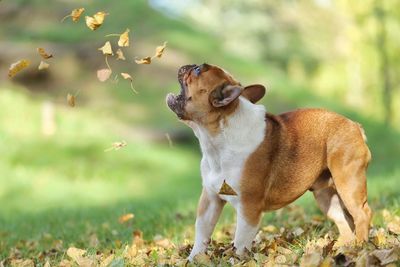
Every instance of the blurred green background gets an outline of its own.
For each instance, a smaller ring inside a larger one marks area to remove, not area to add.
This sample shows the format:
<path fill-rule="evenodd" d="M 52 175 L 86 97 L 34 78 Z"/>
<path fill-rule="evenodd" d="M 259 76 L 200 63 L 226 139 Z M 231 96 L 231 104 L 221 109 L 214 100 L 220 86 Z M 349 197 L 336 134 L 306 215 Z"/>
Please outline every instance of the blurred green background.
<path fill-rule="evenodd" d="M 368 175 L 369 202 L 374 210 L 385 208 L 399 214 L 400 150 L 400 57 L 400 2 L 396 0 L 369 0 L 247 1 L 175 0 L 75 1 L 57 0 L 2 0 L 0 7 L 0 259 L 11 254 L 35 255 L 55 247 L 63 249 L 73 246 L 114 249 L 129 241 L 133 230 L 142 230 L 146 238 L 162 235 L 179 242 L 185 239 L 192 240 L 196 206 L 201 188 L 199 165 L 201 154 L 193 134 L 166 107 L 164 97 L 169 92 L 179 92 L 176 73 L 180 65 L 205 62 L 222 66 L 244 84 L 261 83 L 268 86 L 268 92 L 262 102 L 270 113 L 278 113 L 301 107 L 323 107 L 345 115 L 364 126 L 373 158 Z M 127 27 L 131 30 L 131 46 L 124 51 L 127 61 L 108 60 L 114 72 L 111 80 L 103 83 L 96 79 L 96 70 L 106 67 L 103 55 L 97 49 L 108 39 L 116 49 L 117 38 L 104 35 L 123 32 Z M 94 32 L 87 28 L 83 18 L 77 23 L 59 21 L 76 7 L 85 7 L 87 16 L 99 11 L 108 12 L 104 25 Z M 169 42 L 164 56 L 150 65 L 136 65 L 133 58 L 153 55 L 155 47 L 165 41 Z M 31 66 L 10 80 L 7 76 L 9 64 L 25 58 L 32 60 Z M 37 71 L 40 58 L 36 51 L 39 46 L 54 54 L 48 70 Z M 309 193 L 295 204 L 307 206 L 306 213 L 310 216 L 319 213 Z M 133 94 L 128 81 L 113 77 L 120 72 L 131 73 L 138 94 Z M 126 141 L 128 146 L 116 151 L 103 152 L 115 141 Z M 118 224 L 118 217 L 126 213 L 135 213 L 135 218 L 124 225 Z M 227 207 L 219 227 L 232 222 L 233 211 Z M 67 93 L 78 94 L 74 109 L 66 104 Z M 271 212 L 265 216 L 265 221 L 279 226 L 282 222 Z"/>

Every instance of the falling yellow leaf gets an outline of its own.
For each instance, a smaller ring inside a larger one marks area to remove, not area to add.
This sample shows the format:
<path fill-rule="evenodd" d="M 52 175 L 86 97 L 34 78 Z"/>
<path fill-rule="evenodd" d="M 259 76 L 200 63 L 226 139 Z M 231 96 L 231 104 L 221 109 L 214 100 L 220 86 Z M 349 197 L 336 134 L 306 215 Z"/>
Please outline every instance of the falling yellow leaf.
<path fill-rule="evenodd" d="M 112 47 L 110 42 L 108 41 L 101 47 L 97 49 L 100 51 L 103 51 L 101 52 L 105 55 L 113 55 Z"/>
<path fill-rule="evenodd" d="M 116 142 L 112 143 L 112 146 L 111 147 L 104 150 L 106 152 L 107 152 L 111 150 L 118 150 L 126 146 L 128 144 L 124 141 L 120 141 L 122 142 Z"/>
<path fill-rule="evenodd" d="M 74 95 L 68 93 L 67 96 L 67 102 L 69 106 L 73 107 L 75 106 L 75 102 L 76 98 Z"/>
<path fill-rule="evenodd" d="M 38 70 L 42 70 L 47 69 L 50 65 L 47 63 L 43 61 L 41 61 L 38 67 Z"/>
<path fill-rule="evenodd" d="M 93 17 L 89 16 L 85 16 L 86 24 L 90 29 L 94 31 L 95 30 L 99 28 L 103 23 L 106 15 L 108 15 L 107 13 L 103 12 L 97 12 Z"/>
<path fill-rule="evenodd" d="M 110 77 L 112 73 L 112 71 L 113 70 L 105 68 L 107 69 L 101 69 L 97 71 L 97 77 L 99 80 L 99 81 L 103 82 L 107 81 Z"/>
<path fill-rule="evenodd" d="M 72 10 L 70 14 L 64 17 L 61 21 L 62 23 L 66 18 L 71 17 L 72 17 L 72 21 L 75 22 L 79 21 L 80 17 L 85 10 L 85 8 L 77 8 L 73 10 Z"/>
<path fill-rule="evenodd" d="M 72 20 L 75 22 L 79 21 L 80 17 L 85 10 L 85 8 L 78 8 L 76 9 L 75 9 L 71 12 Z"/>
<path fill-rule="evenodd" d="M 45 50 L 44 48 L 37 48 L 37 50 L 40 55 L 43 59 L 48 59 L 53 57 L 53 55 L 52 54 L 48 54 Z"/>
<path fill-rule="evenodd" d="M 138 64 L 151 64 L 151 57 L 144 57 L 146 58 L 139 59 L 135 59 L 135 62 Z"/>
<path fill-rule="evenodd" d="M 131 75 L 127 73 L 120 73 L 122 77 L 126 80 L 129 80 L 130 82 L 131 88 L 135 93 L 139 93 L 134 89 L 133 84 L 133 79 Z"/>
<path fill-rule="evenodd" d="M 118 221 L 122 224 L 134 218 L 134 214 L 132 213 L 129 213 L 125 214 L 119 217 Z"/>
<path fill-rule="evenodd" d="M 156 48 L 156 52 L 154 56 L 153 55 L 153 59 L 154 57 L 161 58 L 165 50 L 167 43 L 168 42 L 163 42 L 165 43 L 161 46 L 157 46 Z"/>
<path fill-rule="evenodd" d="M 126 59 L 121 49 L 119 49 L 116 51 L 117 59 L 118 60 L 126 60 Z"/>
<path fill-rule="evenodd" d="M 227 184 L 225 180 L 224 180 L 222 185 L 221 186 L 220 190 L 218 194 L 225 195 L 237 195 L 237 194 L 232 188 L 232 187 Z"/>
<path fill-rule="evenodd" d="M 11 65 L 9 69 L 8 76 L 10 78 L 14 77 L 16 74 L 30 65 L 30 61 L 28 60 L 22 59 L 24 60 L 20 60 L 12 64 Z"/>
<path fill-rule="evenodd" d="M 120 35 L 119 39 L 118 44 L 120 47 L 128 47 L 129 45 L 129 31 L 131 30 L 127 29 L 126 30 L 126 31 Z"/>

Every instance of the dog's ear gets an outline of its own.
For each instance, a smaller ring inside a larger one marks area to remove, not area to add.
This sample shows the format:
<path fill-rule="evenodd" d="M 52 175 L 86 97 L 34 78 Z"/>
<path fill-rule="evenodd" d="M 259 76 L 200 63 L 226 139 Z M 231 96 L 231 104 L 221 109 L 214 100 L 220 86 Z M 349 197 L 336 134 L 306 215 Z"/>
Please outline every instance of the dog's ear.
<path fill-rule="evenodd" d="M 243 96 L 251 102 L 254 103 L 258 102 L 265 94 L 266 90 L 264 86 L 259 84 L 253 84 L 255 85 L 250 85 L 245 87 L 243 90 L 241 95 Z"/>
<path fill-rule="evenodd" d="M 227 105 L 234 101 L 236 99 L 241 95 L 243 89 L 244 88 L 239 85 L 223 85 L 219 86 L 211 92 L 210 96 L 210 100 L 211 104 L 215 107 L 222 107 Z"/>

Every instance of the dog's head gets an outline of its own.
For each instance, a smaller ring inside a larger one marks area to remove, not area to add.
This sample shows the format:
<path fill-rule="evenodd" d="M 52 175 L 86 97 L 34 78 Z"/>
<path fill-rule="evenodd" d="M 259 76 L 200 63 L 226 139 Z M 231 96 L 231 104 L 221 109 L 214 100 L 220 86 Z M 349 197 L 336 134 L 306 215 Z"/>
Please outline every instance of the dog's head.
<path fill-rule="evenodd" d="M 203 122 L 205 118 L 210 118 L 210 116 L 216 116 L 220 118 L 233 112 L 237 106 L 239 96 L 243 96 L 254 104 L 263 97 L 265 93 L 265 87 L 261 85 L 252 85 L 244 87 L 229 74 L 219 67 L 203 63 L 202 65 L 186 65 L 181 67 L 178 71 L 178 80 L 181 87 L 180 95 L 168 94 L 166 100 L 168 107 L 177 115 L 179 119 L 197 122 Z"/>

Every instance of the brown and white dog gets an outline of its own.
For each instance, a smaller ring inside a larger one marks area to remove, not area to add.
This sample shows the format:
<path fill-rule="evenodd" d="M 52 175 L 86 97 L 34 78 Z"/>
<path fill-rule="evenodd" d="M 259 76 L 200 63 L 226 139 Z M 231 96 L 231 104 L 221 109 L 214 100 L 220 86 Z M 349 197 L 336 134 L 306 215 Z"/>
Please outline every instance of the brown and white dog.
<path fill-rule="evenodd" d="M 191 127 L 199 140 L 203 156 L 201 163 L 201 170 L 203 189 L 199 203 L 196 222 L 195 242 L 189 259 L 205 251 L 216 223 L 225 203 L 230 202 L 237 212 L 237 224 L 234 239 L 234 245 L 238 254 L 243 254 L 246 249 L 250 249 L 258 228 L 263 212 L 278 209 L 287 205 L 303 195 L 307 190 L 311 190 L 321 210 L 338 225 L 339 234 L 338 245 L 356 241 L 362 242 L 368 239 L 369 226 L 372 214 L 367 202 L 366 171 L 371 155 L 366 143 L 364 132 L 360 125 L 338 114 L 321 109 L 302 109 L 277 115 L 266 113 L 264 106 L 255 104 L 265 95 L 265 88 L 261 85 L 252 85 L 244 87 L 228 73 L 219 67 L 206 64 L 199 65 L 187 65 L 180 68 L 177 76 L 182 89 L 179 95 L 168 94 L 166 102 L 168 106 L 182 120 Z M 223 195 L 218 193 L 224 180 L 238 195 Z"/>

